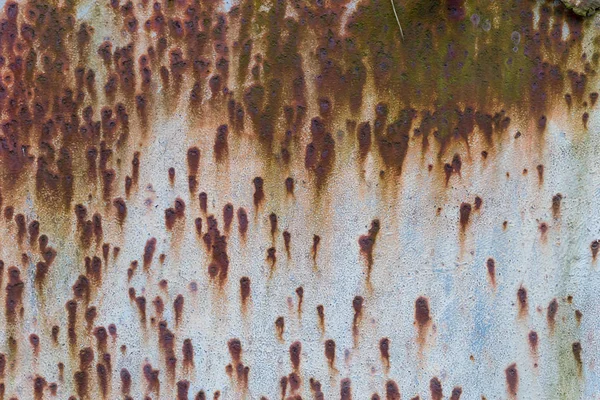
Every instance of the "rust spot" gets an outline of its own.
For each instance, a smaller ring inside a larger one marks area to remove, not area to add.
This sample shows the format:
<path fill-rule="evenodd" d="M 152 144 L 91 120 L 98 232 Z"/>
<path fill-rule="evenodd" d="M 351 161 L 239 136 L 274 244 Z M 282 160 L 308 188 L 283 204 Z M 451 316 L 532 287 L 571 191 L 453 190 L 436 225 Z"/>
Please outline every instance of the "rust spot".
<path fill-rule="evenodd" d="M 451 394 L 450 400 L 460 400 L 460 398 L 462 394 L 462 388 L 460 387 L 454 387 Z"/>
<path fill-rule="evenodd" d="M 200 153 L 200 149 L 197 147 L 190 147 L 187 152 L 187 157 L 188 171 L 189 175 L 193 176 L 197 175 L 199 166 Z"/>
<path fill-rule="evenodd" d="M 99 363 L 96 366 L 96 371 L 101 394 L 102 394 L 102 398 L 106 398 L 108 391 L 108 387 L 109 383 L 108 382 L 109 378 L 107 369 L 103 364 Z"/>
<path fill-rule="evenodd" d="M 313 257 L 313 261 L 317 262 L 316 261 L 319 245 L 321 240 L 320 236 L 316 235 L 313 235 L 313 243 L 311 252 Z"/>
<path fill-rule="evenodd" d="M 40 400 L 43 398 L 43 394 L 44 390 L 47 385 L 47 384 L 46 380 L 42 377 L 41 376 L 37 376 L 34 380 L 34 396 L 35 400 Z"/>
<path fill-rule="evenodd" d="M 477 196 L 476 196 L 474 200 L 474 206 L 476 211 L 480 210 L 482 205 L 482 201 L 481 197 Z"/>
<path fill-rule="evenodd" d="M 461 228 L 462 233 L 463 232 L 467 229 L 466 228 L 468 225 L 472 208 L 472 206 L 468 203 L 462 203 L 460 207 L 460 211 L 459 213 L 460 215 L 459 220 Z"/>
<path fill-rule="evenodd" d="M 390 366 L 390 357 L 389 350 L 390 342 L 389 338 L 382 338 L 379 342 L 379 346 L 380 354 L 385 370 L 388 371 Z"/>
<path fill-rule="evenodd" d="M 276 318 L 275 324 L 276 332 L 277 336 L 280 341 L 283 341 L 283 337 L 285 326 L 284 317 L 280 316 Z"/>
<path fill-rule="evenodd" d="M 22 299 L 24 288 L 24 284 L 20 277 L 20 270 L 15 267 L 10 267 L 8 270 L 8 282 L 6 288 L 5 310 L 7 323 L 12 323 L 16 320 L 17 313 L 22 305 Z"/>
<path fill-rule="evenodd" d="M 121 393 L 126 396 L 130 393 L 131 389 L 132 380 L 131 375 L 127 369 L 123 368 L 120 372 L 121 386 Z"/>
<path fill-rule="evenodd" d="M 400 400 L 401 398 L 400 392 L 397 383 L 392 380 L 388 380 L 385 385 L 386 396 L 386 400 Z"/>
<path fill-rule="evenodd" d="M 335 363 L 335 355 L 336 345 L 334 340 L 330 339 L 329 339 L 325 341 L 325 356 L 328 361 L 330 367 L 333 368 Z"/>
<path fill-rule="evenodd" d="M 579 323 L 580 325 L 582 318 L 583 314 L 582 313 L 580 310 L 575 310 L 575 317 L 578 325 Z"/>
<path fill-rule="evenodd" d="M 550 331 L 553 332 L 555 324 L 557 312 L 558 312 L 558 303 L 556 299 L 553 299 L 549 304 L 547 310 L 547 318 L 548 324 L 550 328 Z"/>
<path fill-rule="evenodd" d="M 214 152 L 216 160 L 220 161 L 227 155 L 228 151 L 228 126 L 224 124 L 225 125 L 220 125 L 217 129 L 214 146 Z"/>
<path fill-rule="evenodd" d="M 542 164 L 538 164 L 540 165 L 537 165 L 536 169 L 538 173 L 538 180 L 540 185 L 543 183 L 544 179 L 544 167 Z"/>
<path fill-rule="evenodd" d="M 273 247 L 271 247 L 267 249 L 267 261 L 271 263 L 271 264 L 272 269 L 275 265 L 276 261 L 276 249 Z"/>
<path fill-rule="evenodd" d="M 174 307 L 176 325 L 180 324 L 181 318 L 183 313 L 184 299 L 183 295 L 179 294 L 174 301 L 173 307 Z"/>
<path fill-rule="evenodd" d="M 352 397 L 351 382 L 349 378 L 345 378 L 341 380 L 340 385 L 340 400 L 352 400 Z"/>
<path fill-rule="evenodd" d="M 508 394 L 514 397 L 517 395 L 518 386 L 519 382 L 519 378 L 517 368 L 517 364 L 513 363 L 505 369 L 506 382 Z"/>
<path fill-rule="evenodd" d="M 434 400 L 442 400 L 443 398 L 443 394 L 442 387 L 441 383 L 437 377 L 435 377 L 430 380 L 430 386 L 429 384 L 431 395 L 431 399 Z"/>
<path fill-rule="evenodd" d="M 239 232 L 242 237 L 245 237 L 246 234 L 248 229 L 248 216 L 246 210 L 243 208 L 239 208 L 237 212 L 238 224 L 238 228 Z"/>
<path fill-rule="evenodd" d="M 151 265 L 154 254 L 156 247 L 156 240 L 155 238 L 151 238 L 147 240 L 147 241 L 144 248 L 143 259 L 143 266 L 145 271 L 147 271 Z"/>
<path fill-rule="evenodd" d="M 582 347 L 580 342 L 574 342 L 572 345 L 572 350 L 575 361 L 576 361 L 579 373 L 580 375 L 582 372 L 583 364 L 581 355 L 582 351 Z"/>
<path fill-rule="evenodd" d="M 431 320 L 430 315 L 430 311 L 429 304 L 427 298 L 420 296 L 415 302 L 415 321 L 418 327 L 418 340 L 421 345 L 425 343 L 429 324 Z"/>
<path fill-rule="evenodd" d="M 168 170 L 168 172 L 169 182 L 171 186 L 174 186 L 175 182 L 175 173 L 176 173 L 174 168 L 172 167 L 171 166 Z"/>
<path fill-rule="evenodd" d="M 519 308 L 519 317 L 523 317 L 527 315 L 528 311 L 527 292 L 525 288 L 521 286 L 518 290 L 517 293 L 517 297 Z"/>
<path fill-rule="evenodd" d="M 275 213 L 271 213 L 269 216 L 270 228 L 271 235 L 273 240 L 274 240 L 275 233 L 277 232 L 277 227 L 278 221 L 277 216 Z"/>
<path fill-rule="evenodd" d="M 375 243 L 377 235 L 380 229 L 380 223 L 378 219 L 373 219 L 371 225 L 367 235 L 363 235 L 359 237 L 359 243 L 361 254 L 366 258 L 368 275 L 369 275 L 372 268 L 373 262 L 373 250 Z"/>
<path fill-rule="evenodd" d="M 158 392 L 160 387 L 159 376 L 159 370 L 156 370 L 148 363 L 143 366 L 143 375 L 146 380 L 147 384 L 147 390 L 151 392 L 155 391 Z"/>
<path fill-rule="evenodd" d="M 560 213 L 561 203 L 563 196 L 559 193 L 555 195 L 554 195 L 552 199 L 552 209 L 553 217 L 556 219 L 560 217 Z"/>
<path fill-rule="evenodd" d="M 242 277 L 240 280 L 240 292 L 242 305 L 246 304 L 251 293 L 251 288 L 250 286 L 251 282 L 249 278 L 247 277 Z"/>
<path fill-rule="evenodd" d="M 177 382 L 177 400 L 188 400 L 188 396 L 190 384 L 190 382 L 186 380 L 182 380 Z"/>
<path fill-rule="evenodd" d="M 279 385 L 280 383 L 280 388 L 281 398 L 284 399 L 286 398 L 287 387 L 288 385 L 288 380 L 287 376 L 283 376 L 280 380 Z"/>
<path fill-rule="evenodd" d="M 528 335 L 528 339 L 531 351 L 535 354 L 536 353 L 537 353 L 538 340 L 538 336 L 537 332 L 533 331 L 530 331 Z"/>
<path fill-rule="evenodd" d="M 291 235 L 287 230 L 282 233 L 282 235 L 284 240 L 284 244 L 286 251 L 286 252 L 288 259 L 291 257 L 290 249 Z"/>
<path fill-rule="evenodd" d="M 495 260 L 492 258 L 488 258 L 486 262 L 486 264 L 488 275 L 492 285 L 493 286 L 495 287 L 496 283 L 495 278 L 495 268 L 496 270 L 495 264 Z"/>
<path fill-rule="evenodd" d="M 194 351 L 191 339 L 185 339 L 183 343 L 182 349 L 183 359 L 183 363 L 184 367 L 189 368 L 194 366 Z"/>
<path fill-rule="evenodd" d="M 289 195 L 293 195 L 294 193 L 294 180 L 292 177 L 288 177 L 285 181 L 286 193 Z"/>
<path fill-rule="evenodd" d="M 234 207 L 231 203 L 227 203 L 223 208 L 223 212 L 224 228 L 227 233 L 230 229 L 231 224 L 233 220 L 234 211 Z"/>
<path fill-rule="evenodd" d="M 592 240 L 590 247 L 593 261 L 597 261 L 596 260 L 600 246 L 600 241 L 598 240 L 594 240 L 593 242 Z"/>
<path fill-rule="evenodd" d="M 290 345 L 289 349 L 290 361 L 294 370 L 298 370 L 300 366 L 302 347 L 301 343 L 298 340 Z"/>
<path fill-rule="evenodd" d="M 362 311 L 364 299 L 362 296 L 355 296 L 353 300 L 354 317 L 353 318 L 353 333 L 355 344 L 358 340 L 359 330 L 359 324 L 362 317 Z"/>
<path fill-rule="evenodd" d="M 241 360 L 242 348 L 240 340 L 235 338 L 228 341 L 228 349 L 231 357 L 233 361 L 238 362 Z"/>
<path fill-rule="evenodd" d="M 304 291 L 303 287 L 299 287 L 296 289 L 296 293 L 298 297 L 298 313 L 301 313 L 302 311 L 302 307 Z"/>
<path fill-rule="evenodd" d="M 199 195 L 199 203 L 201 211 L 206 214 L 207 213 L 208 201 L 207 195 L 205 192 L 201 192 Z"/>
<path fill-rule="evenodd" d="M 319 305 L 315 308 L 317 309 L 318 320 L 319 326 L 322 332 L 326 331 L 325 330 L 325 318 L 324 309 L 323 305 Z"/>
<path fill-rule="evenodd" d="M 253 180 L 254 188 L 255 186 L 255 191 L 253 196 L 254 202 L 255 207 L 259 207 L 259 206 L 262 202 L 264 199 L 264 188 L 263 190 L 264 183 L 263 179 L 260 177 L 255 177 Z"/>

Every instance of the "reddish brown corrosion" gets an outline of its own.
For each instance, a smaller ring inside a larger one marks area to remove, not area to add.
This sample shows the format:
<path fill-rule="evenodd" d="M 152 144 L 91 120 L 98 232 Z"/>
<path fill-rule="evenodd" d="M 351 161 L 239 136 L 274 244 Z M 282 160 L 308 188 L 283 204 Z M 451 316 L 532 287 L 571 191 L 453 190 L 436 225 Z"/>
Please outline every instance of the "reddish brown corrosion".
<path fill-rule="evenodd" d="M 386 371 L 389 370 L 390 364 L 390 355 L 389 351 L 390 341 L 388 338 L 382 338 L 379 343 L 379 346 L 380 354 L 384 367 Z"/>
<path fill-rule="evenodd" d="M 519 378 L 516 364 L 513 363 L 505 369 L 506 382 L 508 394 L 514 397 L 517 395 L 518 386 L 519 382 Z"/>
<path fill-rule="evenodd" d="M 380 223 L 378 219 L 374 219 L 371 223 L 371 226 L 369 230 L 367 235 L 360 236 L 359 241 L 360 251 L 365 257 L 367 261 L 368 272 L 370 273 L 373 263 L 373 249 L 377 235 L 380 229 Z"/>
<path fill-rule="evenodd" d="M 275 325 L 277 336 L 280 341 L 283 341 L 283 337 L 285 326 L 284 318 L 280 316 L 279 318 L 278 316 L 275 322 Z"/>
<path fill-rule="evenodd" d="M 176 377 L 175 336 L 163 320 L 164 302 L 172 302 L 175 325 L 185 323 L 203 290 L 200 277 L 190 277 L 192 293 L 185 303 L 174 275 L 185 262 L 175 252 L 177 246 L 161 248 L 160 264 L 151 268 L 162 232 L 151 232 L 142 253 L 143 274 L 138 274 L 136 261 L 117 262 L 120 246 L 113 246 L 113 260 L 109 260 L 110 243 L 120 245 L 129 258 L 129 227 L 137 210 L 136 199 L 143 194 L 149 214 L 160 196 L 145 179 L 161 165 L 150 143 L 162 143 L 162 127 L 175 113 L 192 128 L 166 145 L 169 152 L 186 156 L 188 184 L 192 200 L 212 171 L 200 171 L 201 151 L 212 151 L 220 172 L 217 187 L 201 187 L 221 202 L 212 212 L 218 215 L 227 193 L 229 154 L 246 145 L 260 176 L 253 179 L 256 229 L 249 229 L 247 210 L 237 208 L 238 232 L 248 250 L 261 240 L 272 268 L 276 263 L 277 235 L 296 205 L 313 189 L 324 205 L 330 200 L 328 183 L 337 183 L 338 163 L 358 156 L 361 184 L 369 182 L 371 164 L 380 171 L 377 185 L 389 185 L 405 168 L 414 147 L 423 156 L 439 152 L 423 163 L 431 179 L 440 173 L 440 189 L 466 183 L 474 170 L 471 158 L 490 166 L 504 141 L 535 136 L 543 149 L 546 132 L 558 119 L 554 105 L 564 98 L 580 126 L 591 122 L 599 93 L 591 92 L 598 54 L 581 54 L 586 24 L 560 5 L 522 2 L 474 6 L 463 1 L 395 3 L 409 40 L 401 41 L 389 3 L 377 0 L 300 2 L 280 1 L 268 5 L 243 0 L 226 11 L 216 1 L 138 3 L 114 0 L 94 6 L 93 17 L 83 15 L 79 3 L 29 1 L 5 3 L 0 32 L 0 108 L 2 112 L 0 157 L 5 225 L 20 249 L 8 270 L 4 313 L 11 330 L 30 317 L 29 302 L 34 298 L 39 309 L 39 332 L 45 332 L 43 316 L 52 314 L 53 349 L 59 354 L 59 327 L 66 322 L 70 352 L 83 356 L 78 371 L 70 370 L 60 396 L 112 398 L 110 356 L 113 346 L 127 352 L 126 334 L 117 339 L 115 324 L 105 328 L 94 324 L 105 321 L 107 283 L 127 268 L 130 307 L 140 313 L 142 331 L 158 327 L 159 344 L 168 379 L 167 393 L 160 393 L 159 373 L 146 360 L 141 370 L 147 384 L 138 389 L 148 398 L 187 398 L 194 383 L 190 377 Z M 229 270 L 228 242 L 239 243 L 230 230 L 234 213 L 233 203 L 224 204 L 222 234 L 215 217 L 207 215 L 209 204 L 206 191 L 198 196 L 201 215 L 193 223 L 209 258 L 193 261 L 219 285 L 219 299 L 212 304 L 226 303 L 227 273 L 240 280 L 241 303 L 245 307 L 251 297 L 249 272 Z M 326 260 L 331 232 L 321 226 L 293 232 L 299 245 L 314 232 L 311 257 Z M 181 244 L 186 203 L 179 197 L 163 213 L 173 244 Z M 66 303 L 66 317 L 51 312 L 51 286 L 66 271 L 74 299 Z M 415 304 L 415 321 L 422 344 L 432 320 L 428 299 L 419 296 Z M 359 237 L 359 249 L 371 272 L 379 221 L 373 220 L 367 234 Z M 241 363 L 241 342 L 234 338 L 228 344 L 238 381 L 248 385 L 248 367 Z M 483 200 L 476 196 L 473 204 L 461 203 L 459 213 L 460 230 L 464 233 Z M 139 377 L 141 364 L 121 370 L 121 395 L 132 399 L 132 376 Z M 278 212 L 270 215 L 271 241 L 250 237 L 263 225 L 261 207 Z M 364 301 L 370 304 L 370 297 L 354 297 L 353 335 L 357 343 Z M 98 37 L 97 15 L 108 15 L 106 30 L 119 33 L 119 40 Z M 297 400 L 304 376 L 295 371 L 284 379 Z M 67 242 L 74 209 L 75 225 L 73 271 L 64 268 L 73 255 L 63 242 Z M 42 398 L 47 380 L 32 369 L 34 396 Z M 389 338 L 380 339 L 379 349 L 384 367 L 390 368 Z M 351 399 L 350 380 L 335 378 L 342 399 Z M 290 345 L 290 358 L 295 370 L 300 368 L 300 341 Z M 190 338 L 183 340 L 183 365 L 194 364 Z M 534 129 L 512 130 L 516 109 Z M 479 16 L 501 16 L 501 25 L 486 30 Z M 401 397 L 396 382 L 386 381 L 385 394 L 389 400 Z M 170 192 L 177 191 L 175 166 L 155 179 L 171 180 Z M 526 315 L 527 293 L 522 287 L 517 293 L 519 313 Z M 546 313 L 551 330 L 554 326 L 558 305 L 553 299 Z M 470 156 L 470 143 L 485 143 L 482 159 Z M 319 381 L 309 379 L 314 399 L 325 398 Z M 552 216 L 560 219 L 561 193 L 552 197 Z M 495 262 L 491 257 L 485 262 L 492 285 L 496 284 Z M 146 297 L 153 300 L 155 314 L 146 325 Z M 287 258 L 291 260 L 291 233 L 282 231 Z M 317 314 L 321 335 L 325 332 L 324 306 L 318 305 Z M 284 318 L 277 317 L 275 330 L 283 342 Z M 258 306 L 262 282 L 253 280 L 253 292 Z M 49 246 L 48 236 L 40 234 L 40 221 L 60 253 Z M 300 313 L 305 292 L 302 286 L 296 289 Z M 94 353 L 88 345 L 96 339 L 98 354 L 94 370 Z M 590 246 L 594 261 L 599 248 L 597 239 Z M 32 333 L 29 340 L 37 351 L 40 339 Z M 158 271 L 171 274 L 156 286 Z M 540 186 L 544 178 L 544 165 L 537 165 Z M 313 287 L 303 281 L 311 305 Z M 516 395 L 516 384 L 511 384 L 506 372 L 509 393 Z M 32 195 L 33 213 L 22 198 Z M 520 48 L 510 36 L 512 30 L 519 34 Z M 28 292 L 34 264 L 33 297 Z M 460 398 L 461 388 L 454 388 L 451 399 Z M 198 213 L 197 205 L 190 204 L 188 214 Z M 270 202 L 284 197 L 285 207 Z M 331 315 L 330 328 L 342 316 Z M 7 347 L 18 339 L 10 332 Z M 295 319 L 287 329 L 295 335 Z M 20 356 L 12 351 L 9 362 Z M 550 228 L 542 222 L 542 234 Z"/>
<path fill-rule="evenodd" d="M 346 378 L 341 380 L 340 385 L 340 400 L 352 400 L 352 396 L 351 383 L 350 379 Z"/>
<path fill-rule="evenodd" d="M 290 345 L 289 351 L 290 357 L 290 361 L 294 370 L 298 370 L 300 366 L 301 356 L 302 350 L 302 346 L 300 342 L 296 341 Z"/>
<path fill-rule="evenodd" d="M 385 385 L 386 400 L 400 400 L 401 398 L 400 392 L 397 383 L 392 380 L 388 380 Z"/>
<path fill-rule="evenodd" d="M 460 398 L 462 394 L 462 388 L 458 387 L 454 387 L 451 394 L 450 400 L 460 400 Z"/>
<path fill-rule="evenodd" d="M 517 296 L 519 311 L 519 316 L 522 317 L 526 316 L 528 312 L 527 294 L 527 290 L 525 288 L 521 287 L 520 287 L 517 292 Z"/>
<path fill-rule="evenodd" d="M 583 364 L 581 355 L 582 351 L 582 347 L 580 342 L 574 342 L 572 345 L 572 350 L 575 361 L 576 361 L 579 374 L 582 374 Z"/>
<path fill-rule="evenodd" d="M 558 310 L 558 303 L 556 299 L 553 299 L 549 304 L 547 310 L 547 319 L 549 327 L 551 331 L 551 333 L 554 329 L 556 318 L 556 317 Z"/>
<path fill-rule="evenodd" d="M 488 258 L 486 262 L 486 264 L 488 275 L 491 283 L 494 288 L 496 284 L 495 271 L 496 267 L 495 266 L 495 260 L 492 258 Z"/>
<path fill-rule="evenodd" d="M 437 377 L 435 377 L 430 380 L 429 388 L 430 386 L 431 398 L 433 400 L 442 400 L 443 398 L 443 394 L 442 387 L 441 383 Z"/>
<path fill-rule="evenodd" d="M 530 331 L 528 335 L 528 340 L 530 347 L 531 351 L 535 354 L 537 352 L 538 342 L 538 336 L 537 332 L 533 331 Z"/>
<path fill-rule="evenodd" d="M 325 356 L 328 361 L 329 365 L 333 368 L 335 363 L 335 355 L 336 345 L 334 340 L 330 339 L 325 341 Z"/>
<path fill-rule="evenodd" d="M 418 329 L 418 337 L 419 343 L 423 344 L 426 339 L 427 330 L 431 320 L 430 314 L 429 303 L 426 297 L 420 296 L 415 302 L 415 321 L 417 325 Z"/>

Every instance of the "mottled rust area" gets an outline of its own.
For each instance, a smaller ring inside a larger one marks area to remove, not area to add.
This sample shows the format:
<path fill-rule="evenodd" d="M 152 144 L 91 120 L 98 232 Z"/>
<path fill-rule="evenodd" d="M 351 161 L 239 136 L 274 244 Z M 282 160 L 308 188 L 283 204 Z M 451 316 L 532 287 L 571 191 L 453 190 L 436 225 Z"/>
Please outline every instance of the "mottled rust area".
<path fill-rule="evenodd" d="M 0 398 L 21 399 L 280 399 L 522 398 L 594 398 L 597 392 L 598 305 L 592 289 L 598 282 L 600 164 L 598 160 L 598 20 L 581 18 L 559 2 L 519 0 L 480 2 L 468 0 L 318 0 L 221 1 L 213 0 L 65 0 L 7 0 L 0 11 L 0 273 L 4 309 L 0 331 Z"/>

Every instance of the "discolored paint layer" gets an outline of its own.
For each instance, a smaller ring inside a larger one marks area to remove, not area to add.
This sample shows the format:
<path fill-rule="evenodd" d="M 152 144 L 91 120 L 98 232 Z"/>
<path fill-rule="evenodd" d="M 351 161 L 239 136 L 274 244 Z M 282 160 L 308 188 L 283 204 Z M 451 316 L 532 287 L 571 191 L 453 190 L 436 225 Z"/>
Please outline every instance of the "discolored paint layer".
<path fill-rule="evenodd" d="M 405 36 L 403 40 L 389 0 L 264 1 L 170 0 L 161 1 L 13 0 L 3 2 L 0 23 L 0 281 L 3 308 L 0 332 L 0 399 L 444 399 L 594 399 L 600 394 L 597 348 L 600 315 L 598 253 L 600 238 L 600 120 L 597 114 L 600 17 L 583 19 L 559 2 L 515 0 L 496 2 L 412 0 L 394 3 Z"/>

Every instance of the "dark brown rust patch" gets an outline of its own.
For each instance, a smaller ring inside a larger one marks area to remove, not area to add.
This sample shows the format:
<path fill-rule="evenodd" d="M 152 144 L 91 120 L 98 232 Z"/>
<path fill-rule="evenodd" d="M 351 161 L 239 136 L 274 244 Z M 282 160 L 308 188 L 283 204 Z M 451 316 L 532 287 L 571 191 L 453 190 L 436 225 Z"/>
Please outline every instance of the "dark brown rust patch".
<path fill-rule="evenodd" d="M 151 265 L 155 250 L 156 250 L 156 242 L 157 242 L 155 238 L 151 238 L 147 240 L 147 241 L 144 248 L 143 259 L 143 266 L 145 271 L 147 271 Z"/>
<path fill-rule="evenodd" d="M 284 317 L 280 316 L 276 318 L 275 325 L 277 338 L 281 341 L 283 341 L 283 337 L 285 326 Z"/>
<path fill-rule="evenodd" d="M 562 194 L 558 193 L 552 197 L 552 209 L 553 217 L 556 219 L 560 217 L 561 203 L 563 198 Z"/>
<path fill-rule="evenodd" d="M 460 387 L 454 387 L 451 395 L 450 400 L 460 400 L 460 398 L 462 394 L 462 388 Z"/>
<path fill-rule="evenodd" d="M 295 183 L 294 185 L 294 180 L 292 177 L 288 177 L 285 181 L 286 193 L 289 195 L 293 195 L 294 193 L 294 189 Z"/>
<path fill-rule="evenodd" d="M 334 340 L 330 339 L 329 339 L 325 341 L 325 349 L 324 349 L 326 360 L 327 358 L 330 367 L 334 369 L 335 361 L 335 355 L 336 345 Z"/>
<path fill-rule="evenodd" d="M 298 305 L 297 310 L 300 315 L 302 312 L 302 307 L 304 294 L 304 290 L 303 287 L 299 286 L 295 291 L 298 298 Z"/>
<path fill-rule="evenodd" d="M 206 214 L 207 212 L 208 202 L 208 198 L 206 193 L 205 192 L 201 192 L 199 195 L 199 203 L 201 211 Z"/>
<path fill-rule="evenodd" d="M 387 400 L 400 400 L 401 398 L 400 391 L 398 386 L 397 383 L 392 380 L 388 380 L 385 385 L 386 399 Z"/>
<path fill-rule="evenodd" d="M 229 232 L 233 219 L 234 213 L 234 208 L 232 204 L 228 203 L 224 206 L 223 211 L 223 216 L 224 226 L 225 232 Z"/>
<path fill-rule="evenodd" d="M 382 338 L 379 342 L 379 346 L 380 354 L 385 371 L 389 371 L 390 365 L 390 355 L 389 350 L 390 342 L 389 338 Z"/>
<path fill-rule="evenodd" d="M 373 262 L 373 249 L 375 244 L 376 238 L 380 229 L 380 223 L 378 219 L 374 219 L 371 223 L 371 226 L 369 230 L 367 235 L 360 236 L 358 241 L 360 248 L 361 254 L 366 258 L 368 270 L 369 275 L 372 268 Z"/>
<path fill-rule="evenodd" d="M 246 234 L 248 229 L 248 218 L 246 210 L 243 208 L 239 208 L 237 212 L 238 222 L 238 228 L 239 232 L 242 237 L 245 237 Z"/>
<path fill-rule="evenodd" d="M 194 351 L 191 339 L 185 339 L 183 343 L 182 349 L 183 359 L 183 364 L 184 368 L 190 368 L 194 366 Z"/>
<path fill-rule="evenodd" d="M 289 352 L 290 357 L 290 361 L 294 370 L 296 371 L 299 369 L 301 360 L 302 347 L 301 342 L 297 341 L 290 345 Z"/>
<path fill-rule="evenodd" d="M 242 277 L 240 280 L 240 292 L 242 305 L 245 306 L 251 294 L 251 288 L 250 286 L 251 282 L 249 278 L 247 277 Z"/>
<path fill-rule="evenodd" d="M 519 379 L 517 368 L 517 364 L 513 363 L 505 369 L 506 383 L 507 387 L 507 391 L 509 395 L 515 397 L 517 394 Z"/>
<path fill-rule="evenodd" d="M 581 355 L 582 351 L 582 347 L 580 342 L 574 342 L 572 345 L 572 350 L 575 361 L 576 361 L 579 374 L 581 375 L 583 368 L 582 356 Z"/>
<path fill-rule="evenodd" d="M 341 380 L 340 385 L 340 400 L 352 400 L 352 397 L 351 382 L 349 378 L 346 378 Z"/>
<path fill-rule="evenodd" d="M 263 201 L 265 196 L 264 193 L 264 182 L 262 178 L 260 177 L 254 177 L 253 182 L 255 190 L 253 197 L 253 199 L 255 207 L 259 207 L 262 202 Z"/>
<path fill-rule="evenodd" d="M 537 353 L 538 343 L 538 336 L 537 332 L 533 331 L 530 331 L 528 335 L 528 340 L 532 353 L 536 354 Z"/>
<path fill-rule="evenodd" d="M 517 299 L 519 310 L 519 317 L 524 317 L 527 315 L 528 311 L 527 290 L 523 287 L 522 286 L 518 289 L 517 294 Z"/>
<path fill-rule="evenodd" d="M 462 203 L 460 207 L 459 218 L 460 225 L 461 227 L 461 231 L 464 232 L 469 224 L 470 216 L 472 208 L 471 204 L 467 203 Z"/>
<path fill-rule="evenodd" d="M 321 240 L 320 236 L 316 235 L 313 235 L 313 242 L 311 252 L 313 259 L 314 262 L 316 262 L 316 260 L 318 253 L 319 245 Z"/>
<path fill-rule="evenodd" d="M 22 306 L 22 300 L 24 289 L 24 284 L 20 277 L 20 270 L 15 267 L 10 267 L 8 270 L 8 282 L 6 288 L 5 311 L 7 323 L 11 323 L 15 322 L 17 316 Z"/>
<path fill-rule="evenodd" d="M 425 344 L 430 323 L 431 323 L 430 311 L 428 299 L 422 296 L 420 296 L 415 302 L 415 322 L 417 326 L 418 332 L 418 336 L 417 340 L 422 347 Z"/>
<path fill-rule="evenodd" d="M 442 400 L 443 398 L 443 394 L 442 387 L 441 383 L 437 377 L 435 377 L 430 380 L 430 386 L 429 384 L 431 395 L 431 399 L 434 400 Z"/>
<path fill-rule="evenodd" d="M 183 315 L 184 299 L 183 295 L 179 294 L 174 301 L 173 305 L 175 316 L 175 322 L 177 326 L 181 321 L 182 315 Z"/>
<path fill-rule="evenodd" d="M 132 380 L 131 375 L 127 369 L 123 368 L 120 372 L 121 386 L 121 393 L 125 396 L 129 394 L 131 390 Z"/>
<path fill-rule="evenodd" d="M 359 332 L 359 328 L 360 322 L 362 318 L 362 312 L 364 300 L 363 296 L 355 296 L 353 300 L 353 304 L 352 305 L 354 310 L 353 325 L 353 335 L 355 343 L 356 344 L 358 340 Z"/>
<path fill-rule="evenodd" d="M 492 258 L 488 258 L 486 262 L 486 264 L 488 275 L 491 283 L 494 287 L 496 286 L 495 269 L 496 271 L 495 260 Z"/>
<path fill-rule="evenodd" d="M 555 325 L 556 317 L 558 310 L 558 301 L 554 298 L 549 304 L 547 310 L 547 319 L 549 327 L 551 332 L 553 332 Z"/>

